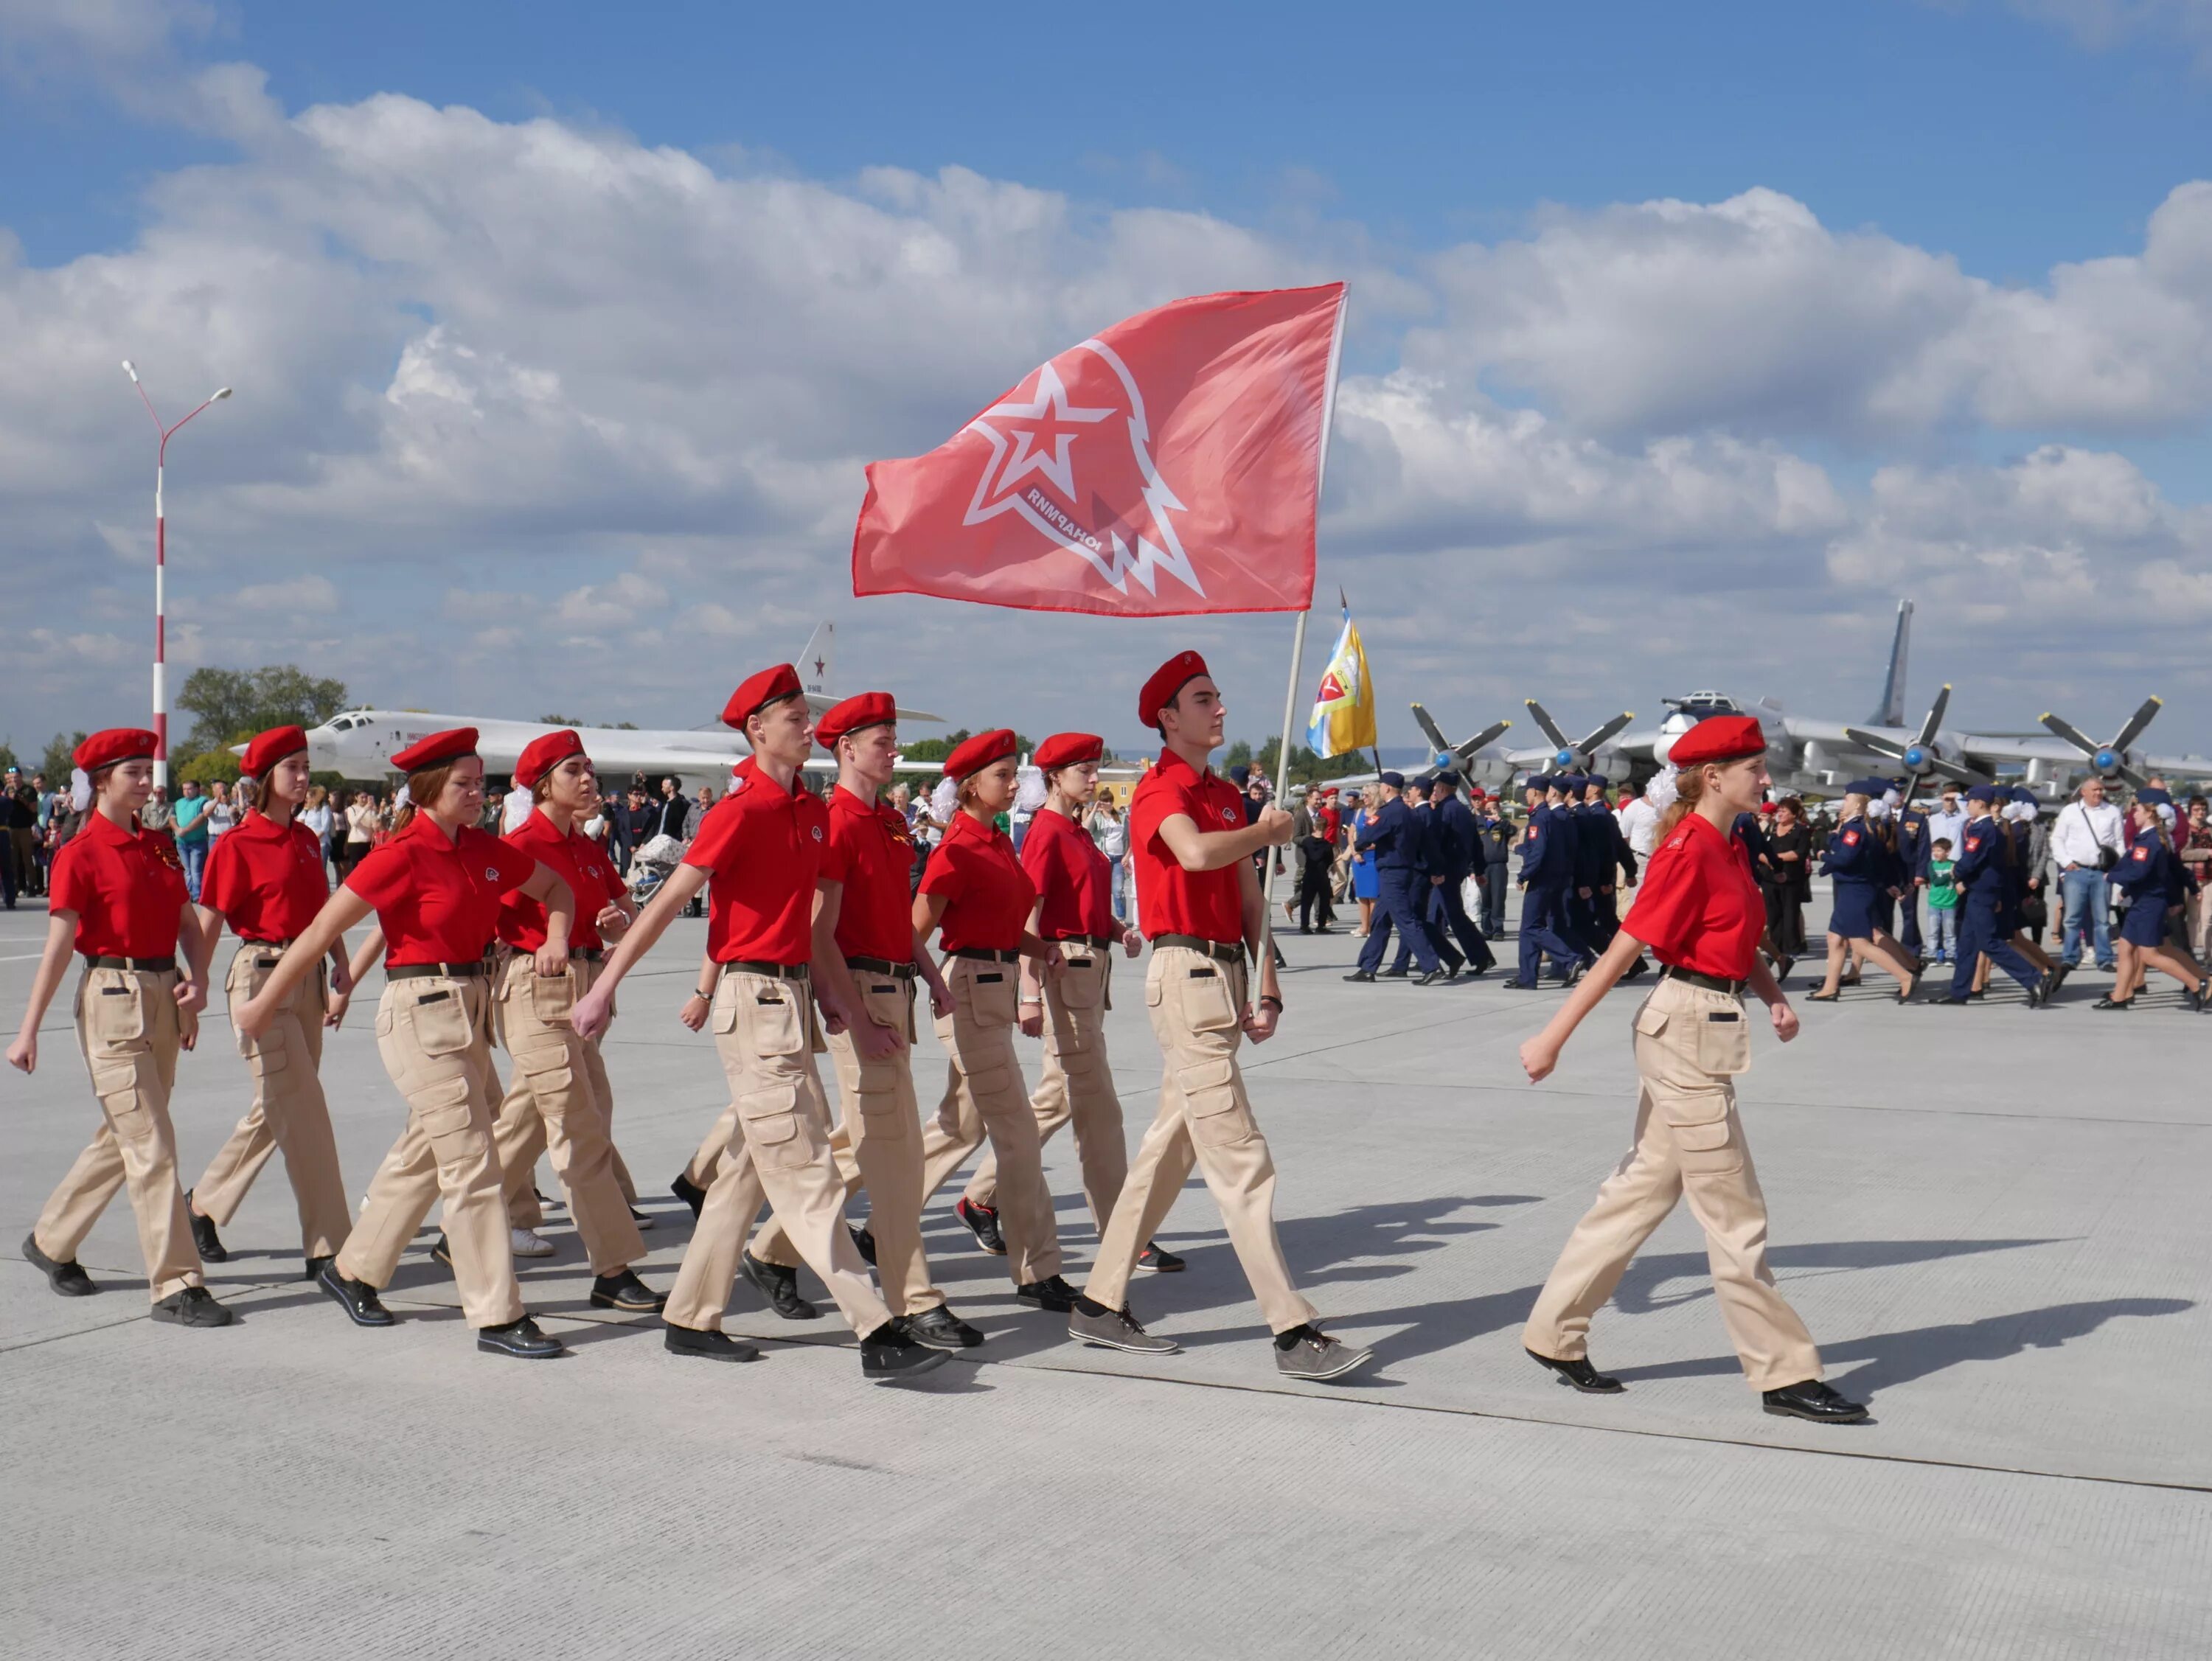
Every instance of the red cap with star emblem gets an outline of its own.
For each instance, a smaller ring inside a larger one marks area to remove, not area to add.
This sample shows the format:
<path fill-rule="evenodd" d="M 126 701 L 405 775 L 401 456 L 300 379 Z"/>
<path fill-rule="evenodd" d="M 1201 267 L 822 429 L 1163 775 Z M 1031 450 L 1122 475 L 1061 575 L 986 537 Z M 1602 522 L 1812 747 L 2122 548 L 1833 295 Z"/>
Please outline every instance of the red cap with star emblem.
<path fill-rule="evenodd" d="M 1678 768 L 1725 762 L 1765 753 L 1765 742 L 1758 719 L 1748 716 L 1713 716 L 1699 722 L 1674 743 L 1668 754 L 1668 761 Z"/>
<path fill-rule="evenodd" d="M 258 735 L 247 746 L 240 762 L 242 773 L 257 779 L 264 777 L 279 761 L 309 749 L 307 736 L 302 727 L 294 724 L 277 727 Z"/>
<path fill-rule="evenodd" d="M 1018 737 L 1012 730 L 1000 729 L 979 733 L 963 742 L 945 760 L 945 774 L 956 779 L 963 779 L 994 762 L 1015 755 Z"/>
<path fill-rule="evenodd" d="M 1041 771 L 1049 773 L 1060 768 L 1102 760 L 1104 749 L 1103 738 L 1097 735 L 1080 733 L 1061 733 L 1050 736 L 1039 745 L 1035 754 L 1035 763 Z"/>
<path fill-rule="evenodd" d="M 402 773 L 412 773 L 442 766 L 476 752 L 480 737 L 476 727 L 464 727 L 432 734 L 391 757 L 391 767 Z"/>
<path fill-rule="evenodd" d="M 834 750 L 838 739 L 871 726 L 894 723 L 897 715 L 894 698 L 887 692 L 874 691 L 858 694 L 838 703 L 817 719 L 816 739 L 825 749 Z"/>
<path fill-rule="evenodd" d="M 1167 661 L 1145 682 L 1139 696 L 1139 713 L 1141 723 L 1149 727 L 1157 725 L 1159 709 L 1172 701 L 1189 681 L 1210 674 L 1205 660 L 1198 652 L 1186 650 Z"/>
<path fill-rule="evenodd" d="M 769 705 L 783 698 L 800 694 L 803 686 L 793 665 L 783 664 L 755 673 L 740 684 L 726 704 L 720 718 L 724 724 L 741 730 L 747 718 Z"/>
<path fill-rule="evenodd" d="M 583 754 L 585 747 L 580 733 L 573 729 L 562 728 L 539 737 L 525 748 L 519 756 L 513 773 L 515 785 L 529 790 L 567 758 Z"/>
<path fill-rule="evenodd" d="M 82 741 L 72 752 L 73 765 L 88 773 L 127 760 L 152 759 L 157 738 L 152 730 L 135 729 L 109 729 L 93 733 Z"/>

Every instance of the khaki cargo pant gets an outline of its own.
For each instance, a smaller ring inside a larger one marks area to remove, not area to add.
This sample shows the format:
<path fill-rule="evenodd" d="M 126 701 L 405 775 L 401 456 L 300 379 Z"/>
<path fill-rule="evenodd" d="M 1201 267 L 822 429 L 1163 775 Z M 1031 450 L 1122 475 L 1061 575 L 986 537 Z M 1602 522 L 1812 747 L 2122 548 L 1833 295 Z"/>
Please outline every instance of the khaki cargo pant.
<path fill-rule="evenodd" d="M 955 1006 L 950 1015 L 935 1021 L 935 1030 L 948 1055 L 947 1083 L 939 1112 L 925 1126 L 922 1140 L 924 1204 L 988 1138 L 997 1158 L 1000 1226 L 1006 1240 L 1007 1271 L 1018 1286 L 1056 1276 L 1062 1266 L 1053 1201 L 1042 1173 L 1041 1136 L 1012 1042 L 1018 1002 L 1018 965 L 952 956 L 945 961 L 945 975 Z M 944 1128 L 949 1115 L 956 1128 Z"/>
<path fill-rule="evenodd" d="M 737 1128 L 717 1161 L 715 1173 L 663 1316 L 670 1325 L 718 1331 L 736 1276 L 744 1240 L 764 1197 L 805 1263 L 820 1277 L 855 1332 L 866 1336 L 890 1318 L 843 1225 L 845 1188 L 830 1151 L 829 1112 L 812 1058 L 813 1014 L 806 983 L 726 969 L 717 982 L 711 1022 L 732 1097 L 730 1116 Z"/>
<path fill-rule="evenodd" d="M 300 1216 L 303 1255 L 311 1259 L 334 1257 L 350 1232 L 350 1215 L 319 1067 L 325 1028 L 326 979 L 320 969 L 299 981 L 289 1006 L 279 1010 L 261 1038 L 238 1040 L 253 1082 L 251 1107 L 193 1186 L 192 1203 L 219 1227 L 228 1224 L 272 1154 L 281 1148 Z M 231 960 L 225 985 L 228 1008 L 234 1009 L 258 994 L 282 955 L 280 948 L 243 942 Z"/>
<path fill-rule="evenodd" d="M 1535 1304 L 1522 1337 L 1526 1348 L 1559 1361 L 1585 1357 L 1589 1325 L 1645 1240 L 1684 1196 L 1705 1233 L 1717 1301 L 1752 1389 L 1765 1391 L 1823 1376 L 1818 1352 L 1802 1321 L 1778 1292 L 1765 1258 L 1767 1212 L 1736 1112 L 1733 1077 L 1750 1065 L 1747 1023 L 1738 996 L 1662 979 L 1632 1018 L 1634 1055 L 1641 1082 L 1633 1146 L 1574 1229 Z"/>
<path fill-rule="evenodd" d="M 337 1271 L 380 1289 L 387 1285 L 403 1253 L 440 1197 L 464 1315 L 471 1328 L 506 1325 L 526 1312 L 513 1264 L 492 1127 L 492 1101 L 496 1086 L 489 1042 L 491 987 L 488 976 L 412 978 L 387 982 L 375 1016 L 378 1044 L 384 1066 L 410 1106 L 408 1125 L 373 1179 L 352 1234 L 337 1258 Z"/>
<path fill-rule="evenodd" d="M 496 1113 L 494 1138 L 504 1183 L 503 1208 L 512 1222 L 515 1188 L 530 1197 L 538 1149 L 549 1151 L 556 1174 L 568 1193 L 571 1214 L 595 1275 L 608 1275 L 644 1258 L 646 1247 L 615 1176 L 604 1069 L 599 1064 L 598 1046 L 578 1038 L 569 1021 L 574 1008 L 599 965 L 572 961 L 559 977 L 538 976 L 532 955 L 518 953 L 505 965 L 495 995 L 493 1014 L 496 1035 L 516 1064 Z"/>
<path fill-rule="evenodd" d="M 510 1223 L 515 1228 L 535 1229 L 545 1220 L 535 1188 L 535 1167 L 548 1148 L 546 1124 L 542 1113 L 512 1107 L 512 1091 L 495 1108 L 495 1137 L 501 1158 L 504 1189 Z M 593 1093 L 607 1117 L 610 1141 L 613 1099 L 599 1039 L 586 1044 L 585 1059 Z M 611 1162 L 614 1177 L 627 1207 L 637 1206 L 638 1191 L 618 1147 L 612 1147 Z M 578 997 L 591 991 L 605 965 L 571 958 Z"/>
<path fill-rule="evenodd" d="M 1044 1064 L 1042 1076 L 1030 1100 L 1042 1143 L 1073 1121 L 1086 1203 L 1102 1237 L 1127 1176 L 1127 1155 L 1123 1117 L 1105 1047 L 1103 1018 L 1109 1007 L 1112 949 L 1078 941 L 1057 943 L 1064 967 L 1060 980 L 1045 984 Z M 987 1152 L 967 1185 L 963 1197 L 982 1207 L 994 1206 L 997 1189 L 996 1155 Z"/>
<path fill-rule="evenodd" d="M 103 1116 L 102 1125 L 46 1203 L 33 1232 L 39 1249 L 56 1262 L 74 1262 L 82 1241 L 118 1188 L 127 1186 L 149 1277 L 150 1301 L 158 1301 L 204 1281 L 177 1173 L 174 1132 L 168 1110 L 180 1041 L 180 1018 L 174 999 L 177 973 L 86 968 L 77 987 L 76 1018 L 80 1045 Z"/>
<path fill-rule="evenodd" d="M 1148 1013 L 1165 1058 L 1160 1107 L 1139 1149 L 1105 1229 L 1085 1294 L 1115 1309 L 1126 1306 L 1127 1282 L 1139 1252 L 1161 1227 L 1195 1163 L 1221 1211 L 1232 1246 L 1271 1331 L 1280 1334 L 1310 1321 L 1316 1312 L 1293 1286 L 1272 1215 L 1275 1173 L 1267 1141 L 1256 1123 L 1237 1061 L 1247 990 L 1246 965 L 1224 963 L 1188 948 L 1155 945 L 1151 955 L 1146 988 Z"/>

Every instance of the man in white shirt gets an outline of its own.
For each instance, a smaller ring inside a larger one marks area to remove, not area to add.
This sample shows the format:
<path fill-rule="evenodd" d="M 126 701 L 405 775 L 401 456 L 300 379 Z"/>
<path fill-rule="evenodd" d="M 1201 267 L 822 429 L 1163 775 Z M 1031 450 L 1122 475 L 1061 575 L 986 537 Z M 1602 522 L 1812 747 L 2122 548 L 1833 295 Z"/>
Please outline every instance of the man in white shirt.
<path fill-rule="evenodd" d="M 1940 806 L 1927 815 L 1927 838 L 1929 847 L 1937 839 L 1949 841 L 1954 860 L 1963 847 L 1961 835 L 1967 816 L 1960 803 L 1957 786 L 1947 785 L 1942 791 Z"/>
<path fill-rule="evenodd" d="M 2105 780 L 2093 776 L 2081 784 L 2077 799 L 2062 809 L 2052 826 L 2050 840 L 2051 859 L 2059 870 L 2063 916 L 2060 938 L 2062 970 L 2069 971 L 2080 966 L 2085 927 L 2091 937 L 2095 961 L 2100 969 L 2114 967 L 2114 951 L 2110 933 L 2106 870 L 2108 864 L 2117 864 L 2124 842 L 2121 809 L 2106 801 Z"/>
<path fill-rule="evenodd" d="M 1653 851 L 1659 813 L 1642 793 L 1630 795 L 1624 787 L 1624 800 L 1615 814 L 1622 832 L 1640 866 L 1648 862 Z"/>

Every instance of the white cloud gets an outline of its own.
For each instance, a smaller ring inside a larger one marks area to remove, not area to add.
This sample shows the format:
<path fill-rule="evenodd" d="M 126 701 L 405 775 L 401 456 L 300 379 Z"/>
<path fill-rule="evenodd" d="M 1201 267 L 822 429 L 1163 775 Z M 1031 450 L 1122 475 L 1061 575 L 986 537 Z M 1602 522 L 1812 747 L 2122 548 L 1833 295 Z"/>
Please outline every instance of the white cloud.
<path fill-rule="evenodd" d="M 243 586 L 228 598 L 229 606 L 251 612 L 276 613 L 331 614 L 337 610 L 340 600 L 338 591 L 329 577 L 312 573 L 284 580 Z"/>

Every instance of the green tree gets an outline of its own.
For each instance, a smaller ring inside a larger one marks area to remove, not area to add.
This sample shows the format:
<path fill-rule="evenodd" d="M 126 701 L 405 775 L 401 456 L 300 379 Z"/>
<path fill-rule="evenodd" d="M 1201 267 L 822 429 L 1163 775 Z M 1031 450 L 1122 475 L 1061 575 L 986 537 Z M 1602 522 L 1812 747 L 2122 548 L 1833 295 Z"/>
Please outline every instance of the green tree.
<path fill-rule="evenodd" d="M 610 724 L 591 722 L 580 718 L 556 713 L 541 715 L 536 718 L 540 724 L 565 726 L 577 728 L 605 726 Z M 623 721 L 611 724 L 611 730 L 637 730 L 635 722 Z"/>
<path fill-rule="evenodd" d="M 1367 751 L 1353 751 L 1324 760 L 1306 746 L 1297 745 L 1291 749 L 1289 783 L 1310 785 L 1366 770 L 1372 765 Z M 1252 763 L 1273 782 L 1280 751 L 1280 739 L 1270 738 L 1260 750 Z"/>
<path fill-rule="evenodd" d="M 217 746 L 192 755 L 173 767 L 177 781 L 193 780 L 204 785 L 219 780 L 228 783 L 235 783 L 241 775 L 240 758 L 225 746 Z"/>
<path fill-rule="evenodd" d="M 73 751 L 88 735 L 80 729 L 70 735 L 58 733 L 46 745 L 38 770 L 45 774 L 50 788 L 67 784 L 73 770 Z"/>
<path fill-rule="evenodd" d="M 239 671 L 205 666 L 191 670 L 178 695 L 176 706 L 195 718 L 185 749 L 197 754 L 238 743 L 269 728 L 290 724 L 310 727 L 323 724 L 347 706 L 347 688 L 336 679 L 311 677 L 295 665 L 284 664 Z"/>
<path fill-rule="evenodd" d="M 949 757 L 954 749 L 972 736 L 969 730 L 962 728 L 944 737 L 920 740 L 902 747 L 901 753 L 904 759 L 924 761 L 942 761 Z"/>
<path fill-rule="evenodd" d="M 0 742 L 0 772 L 3 772 L 6 767 L 13 766 L 20 766 L 20 759 L 9 743 Z"/>

